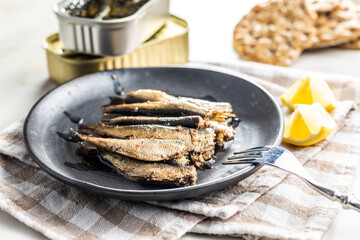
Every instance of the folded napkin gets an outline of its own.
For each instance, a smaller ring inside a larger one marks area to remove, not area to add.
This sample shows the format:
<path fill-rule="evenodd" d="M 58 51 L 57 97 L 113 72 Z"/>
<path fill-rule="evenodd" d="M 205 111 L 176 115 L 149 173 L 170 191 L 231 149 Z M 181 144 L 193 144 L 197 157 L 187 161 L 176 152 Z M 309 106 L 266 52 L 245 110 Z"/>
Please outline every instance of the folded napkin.
<path fill-rule="evenodd" d="M 23 121 L 14 123 L 0 133 L 0 208 L 46 236 L 53 239 L 177 239 L 187 232 L 239 236 L 249 239 L 260 237 L 283 239 L 320 239 L 339 209 L 339 205 L 328 200 L 296 178 L 280 170 L 265 166 L 251 176 L 226 189 L 194 199 L 162 202 L 134 202 L 102 197 L 81 191 L 60 182 L 48 175 L 35 164 L 29 156 L 23 143 L 22 131 Z M 304 148 L 284 145 L 296 155 L 312 176 L 320 181 L 346 192 L 351 183 L 358 159 L 360 135 L 358 131 L 360 114 L 357 110 L 352 112 L 355 103 L 360 103 L 360 79 L 302 71 L 253 63 L 240 62 L 236 65 L 226 64 L 218 64 L 242 73 L 244 77 L 258 82 L 278 98 L 283 91 L 297 79 L 308 75 L 321 77 L 326 79 L 340 102 L 332 114 L 337 123 L 337 130 L 326 140 L 313 146 Z M 201 67 L 213 68 L 213 64 L 201 65 Z M 283 108 L 285 116 L 291 112 Z M 191 67 L 199 64 L 190 64 Z"/>

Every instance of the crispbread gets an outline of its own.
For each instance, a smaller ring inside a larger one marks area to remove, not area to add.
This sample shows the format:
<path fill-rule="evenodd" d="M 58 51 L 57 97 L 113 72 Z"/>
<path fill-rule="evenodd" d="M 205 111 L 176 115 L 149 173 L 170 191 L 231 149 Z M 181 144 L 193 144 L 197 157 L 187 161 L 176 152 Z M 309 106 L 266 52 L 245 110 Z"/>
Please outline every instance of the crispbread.
<path fill-rule="evenodd" d="M 310 3 L 310 8 L 318 13 L 321 12 L 327 12 L 332 11 L 340 6 L 340 3 L 343 1 L 341 0 L 311 0 Z"/>
<path fill-rule="evenodd" d="M 359 38 L 356 40 L 350 41 L 350 42 L 339 45 L 339 47 L 343 48 L 354 49 L 360 49 L 360 38 Z M 356 7 L 357 15 L 359 18 L 360 16 L 360 0 L 351 0 Z"/>
<path fill-rule="evenodd" d="M 333 5 L 333 9 L 326 9 L 329 11 L 322 11 L 318 10 L 318 17 L 315 22 L 315 26 L 317 30 L 316 37 L 312 48 L 320 48 L 333 46 L 349 42 L 355 40 L 360 37 L 360 12 L 352 1 L 347 0 L 343 0 L 337 5 Z"/>
<path fill-rule="evenodd" d="M 287 66 L 300 55 L 303 49 L 311 47 L 314 41 L 315 31 L 313 24 L 316 15 L 314 11 L 309 9 L 306 0 L 272 0 L 255 6 L 236 26 L 234 32 L 234 46 L 236 50 L 243 59 L 253 61 L 270 64 L 277 65 Z"/>
<path fill-rule="evenodd" d="M 338 46 L 342 48 L 353 49 L 358 49 L 356 50 L 360 49 L 360 39 L 355 40 L 347 43 L 345 43 Z"/>

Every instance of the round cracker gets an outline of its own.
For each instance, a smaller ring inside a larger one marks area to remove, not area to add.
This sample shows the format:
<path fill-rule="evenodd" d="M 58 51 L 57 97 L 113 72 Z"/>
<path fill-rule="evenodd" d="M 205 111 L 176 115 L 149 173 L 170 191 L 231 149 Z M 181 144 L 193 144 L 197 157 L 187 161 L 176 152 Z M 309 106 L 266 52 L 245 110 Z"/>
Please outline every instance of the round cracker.
<path fill-rule="evenodd" d="M 234 45 L 235 49 L 243 59 L 253 61 L 270 64 L 286 66 L 299 57 L 304 48 L 308 48 L 312 45 L 315 32 L 313 25 L 314 20 L 316 16 L 315 12 L 310 10 L 305 0 L 272 0 L 261 4 L 256 5 L 236 26 L 234 32 Z"/>
<path fill-rule="evenodd" d="M 339 4 L 335 6 L 331 9 L 327 11 L 321 11 L 324 9 L 318 9 L 318 17 L 315 22 L 315 26 L 317 30 L 316 37 L 312 48 L 321 48 L 333 46 L 345 43 L 352 41 L 356 41 L 354 43 L 347 45 L 349 48 L 357 46 L 356 40 L 360 37 L 360 8 L 358 0 L 342 0 Z"/>
<path fill-rule="evenodd" d="M 360 39 L 355 40 L 347 43 L 345 43 L 338 46 L 342 48 L 351 49 L 360 50 Z"/>

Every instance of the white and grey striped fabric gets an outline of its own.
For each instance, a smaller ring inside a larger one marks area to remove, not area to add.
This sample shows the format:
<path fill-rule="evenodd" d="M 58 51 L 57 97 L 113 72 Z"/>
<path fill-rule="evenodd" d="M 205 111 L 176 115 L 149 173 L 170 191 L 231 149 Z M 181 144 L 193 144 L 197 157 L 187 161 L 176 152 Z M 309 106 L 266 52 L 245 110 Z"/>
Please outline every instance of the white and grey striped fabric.
<path fill-rule="evenodd" d="M 165 202 L 133 202 L 101 197 L 72 188 L 52 178 L 34 164 L 25 149 L 22 137 L 22 121 L 14 123 L 0 133 L 0 207 L 21 221 L 52 239 L 177 239 L 187 232 L 240 236 L 250 239 L 261 237 L 280 239 L 320 239 L 337 213 L 339 206 L 320 195 L 296 178 L 276 169 L 265 167 L 246 179 L 224 190 L 195 199 Z M 278 99 L 281 93 L 297 79 L 310 75 L 324 78 L 330 85 L 339 101 L 337 108 L 331 113 L 336 121 L 338 128 L 330 138 L 310 147 L 297 147 L 283 145 L 295 154 L 306 168 L 316 179 L 346 192 L 351 183 L 356 167 L 360 160 L 358 147 L 360 143 L 360 113 L 354 109 L 355 104 L 360 104 L 360 79 L 302 71 L 253 63 L 241 62 L 235 65 L 227 64 L 218 64 L 242 73 L 264 86 Z M 201 64 L 202 67 L 212 68 L 212 65 Z M 291 113 L 283 108 L 285 116 Z"/>

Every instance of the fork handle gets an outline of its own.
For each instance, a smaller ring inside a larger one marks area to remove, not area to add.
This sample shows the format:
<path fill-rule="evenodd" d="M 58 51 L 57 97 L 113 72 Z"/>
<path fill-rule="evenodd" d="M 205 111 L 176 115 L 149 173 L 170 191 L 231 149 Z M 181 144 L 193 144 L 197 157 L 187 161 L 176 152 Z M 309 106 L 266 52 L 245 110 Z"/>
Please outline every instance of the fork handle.
<path fill-rule="evenodd" d="M 337 193 L 334 195 L 342 205 L 344 209 L 352 209 L 357 211 L 360 212 L 360 198 L 354 194 L 347 194 Z"/>
<path fill-rule="evenodd" d="M 308 183 L 316 190 L 331 200 L 335 201 L 340 202 L 343 208 L 346 209 L 352 209 L 357 211 L 360 212 L 360 198 L 354 194 L 344 194 L 330 187 L 322 185 L 317 183 L 311 182 L 307 180 Z"/>

